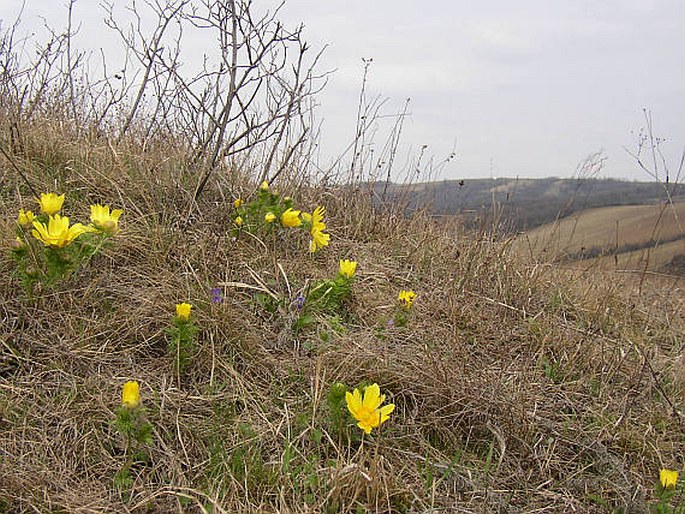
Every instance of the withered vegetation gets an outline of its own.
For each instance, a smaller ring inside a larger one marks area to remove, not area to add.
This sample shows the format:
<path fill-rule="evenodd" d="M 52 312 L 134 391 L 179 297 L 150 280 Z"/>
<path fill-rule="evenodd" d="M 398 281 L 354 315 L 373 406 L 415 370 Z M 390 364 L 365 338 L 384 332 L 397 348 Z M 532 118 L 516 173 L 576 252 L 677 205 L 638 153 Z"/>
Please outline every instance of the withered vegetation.
<path fill-rule="evenodd" d="M 251 156 L 228 151 L 239 136 L 229 115 L 215 131 L 213 113 L 203 112 L 205 127 L 196 134 L 152 122 L 134 102 L 136 90 L 119 106 L 130 115 L 109 117 L 101 103 L 83 103 L 67 79 L 74 70 L 59 70 L 43 89 L 21 95 L 23 77 L 9 67 L 2 76 L 0 143 L 7 155 L 1 159 L 0 233 L 4 242 L 0 260 L 0 512 L 512 512 L 647 512 L 661 468 L 682 469 L 685 446 L 682 415 L 685 398 L 683 297 L 677 277 L 639 278 L 600 270 L 578 271 L 512 251 L 510 239 L 435 221 L 423 210 L 406 217 L 402 209 L 374 204 L 371 184 L 309 179 L 305 138 L 280 125 L 282 120 L 302 121 L 285 92 L 268 139 L 255 139 Z M 9 254 L 19 208 L 35 209 L 34 192 L 66 192 L 66 209 L 84 221 L 90 204 L 101 202 L 125 210 L 113 245 L 55 287 L 22 290 Z M 288 232 L 265 238 L 232 231 L 234 198 L 250 198 L 263 178 L 307 211 L 325 205 L 331 245 L 312 255 L 302 233 Z M 377 382 L 396 408 L 381 430 L 364 437 L 351 420 L 333 427 L 326 394 L 337 381 L 349 387 Z M 112 425 L 125 381 L 138 380 L 146 417 L 153 427 L 152 442 L 131 468 L 131 484 L 119 488 L 114 480 L 123 463 L 125 443 Z M 301 329 L 293 299 L 313 281 L 335 275 L 339 259 L 356 259 L 358 266 L 351 299 L 338 315 L 323 314 Z M 182 377 L 175 373 L 166 331 L 178 302 L 190 301 L 199 331 L 191 360 Z M 406 328 L 390 325 L 399 289 L 413 289 L 418 295 Z M 237 9 L 215 24 L 227 30 L 248 11 Z M 10 32 L 5 32 L 4 61 L 13 60 Z M 210 288 L 221 287 L 222 303 L 212 303 Z"/>

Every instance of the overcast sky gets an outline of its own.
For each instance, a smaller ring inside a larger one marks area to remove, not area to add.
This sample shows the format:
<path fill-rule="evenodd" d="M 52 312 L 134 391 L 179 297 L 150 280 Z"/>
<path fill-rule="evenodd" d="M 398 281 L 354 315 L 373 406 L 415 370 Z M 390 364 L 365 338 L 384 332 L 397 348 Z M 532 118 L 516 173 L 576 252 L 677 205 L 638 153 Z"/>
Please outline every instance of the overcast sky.
<path fill-rule="evenodd" d="M 572 176 L 578 163 L 588 154 L 603 149 L 608 159 L 602 176 L 650 180 L 627 155 L 624 148 L 635 149 L 635 132 L 645 125 L 642 108 L 651 109 L 656 135 L 668 138 L 664 148 L 674 170 L 685 143 L 685 0 L 481 0 L 477 2 L 448 0 L 288 0 L 281 12 L 286 24 L 305 23 L 307 38 L 315 49 L 327 45 L 321 69 L 336 69 L 320 99 L 318 118 L 322 121 L 321 164 L 343 151 L 353 137 L 364 58 L 373 58 L 369 76 L 370 92 L 388 100 L 384 107 L 387 115 L 401 110 L 406 98 L 411 99 L 400 148 L 401 163 L 425 144 L 439 162 L 454 149 L 458 157 L 445 167 L 440 178 Z M 96 0 L 77 0 L 76 19 L 82 23 L 82 44 L 106 46 L 102 12 Z M 23 24 L 39 26 L 38 15 L 45 16 L 59 26 L 65 15 L 64 2 L 53 0 L 27 0 Z M 12 20 L 19 10 L 16 0 L 0 0 L 0 19 Z M 254 0 L 257 5 L 271 4 L 271 0 Z"/>

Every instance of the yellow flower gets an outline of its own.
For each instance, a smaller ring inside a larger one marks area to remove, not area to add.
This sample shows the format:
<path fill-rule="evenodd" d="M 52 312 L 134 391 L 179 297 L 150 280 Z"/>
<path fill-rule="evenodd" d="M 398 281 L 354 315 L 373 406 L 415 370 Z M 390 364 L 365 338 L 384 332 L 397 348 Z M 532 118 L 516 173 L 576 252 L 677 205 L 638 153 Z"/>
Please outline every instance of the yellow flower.
<path fill-rule="evenodd" d="M 312 229 L 311 227 L 312 232 L 316 230 L 321 231 L 325 229 L 326 227 L 322 220 L 325 213 L 325 208 L 319 205 L 312 213 L 311 217 Z"/>
<path fill-rule="evenodd" d="M 395 407 L 395 404 L 389 404 L 383 407 L 379 406 L 385 401 L 386 395 L 380 395 L 380 387 L 375 383 L 365 388 L 363 396 L 360 391 L 356 387 L 353 393 L 346 392 L 346 401 L 348 409 L 354 418 L 358 421 L 357 426 L 363 430 L 366 434 L 370 434 L 371 430 L 378 427 L 389 418 Z"/>
<path fill-rule="evenodd" d="M 293 210 L 292 208 L 288 208 L 281 216 L 281 222 L 283 226 L 288 227 L 298 227 L 302 223 L 299 216 L 300 216 L 301 211 Z"/>
<path fill-rule="evenodd" d="M 301 218 L 304 222 L 309 223 L 311 223 L 312 217 L 311 213 L 303 212 L 301 214 Z"/>
<path fill-rule="evenodd" d="M 32 224 L 33 221 L 35 216 L 33 212 L 31 211 L 25 211 L 24 209 L 20 209 L 17 220 L 17 223 L 21 225 L 28 225 Z"/>
<path fill-rule="evenodd" d="M 265 180 L 261 183 L 260 188 L 263 191 L 268 191 L 269 187 L 269 185 L 267 181 Z"/>
<path fill-rule="evenodd" d="M 122 406 L 127 408 L 132 409 L 139 407 L 141 402 L 140 397 L 139 388 L 139 384 L 135 381 L 129 381 L 124 384 L 122 392 Z"/>
<path fill-rule="evenodd" d="M 118 230 L 118 222 L 119 218 L 123 212 L 121 209 L 115 209 L 110 212 L 110 207 L 107 205 L 103 206 L 99 204 L 90 205 L 91 213 L 90 220 L 97 229 L 108 233 L 109 234 L 115 234 Z"/>
<path fill-rule="evenodd" d="M 398 295 L 398 299 L 403 308 L 410 309 L 416 297 L 416 293 L 410 290 L 401 290 Z"/>
<path fill-rule="evenodd" d="M 310 242 L 310 252 L 313 253 L 325 246 L 328 246 L 330 238 L 330 235 L 319 230 L 311 232 L 312 239 Z"/>
<path fill-rule="evenodd" d="M 189 303 L 184 302 L 176 305 L 176 315 L 180 320 L 186 321 L 189 319 L 192 307 Z"/>
<path fill-rule="evenodd" d="M 339 274 L 346 278 L 351 279 L 354 275 L 356 271 L 357 263 L 356 261 L 344 260 L 340 260 Z"/>
<path fill-rule="evenodd" d="M 65 199 L 65 194 L 59 195 L 55 193 L 42 193 L 40 199 L 36 199 L 38 200 L 40 206 L 41 212 L 48 215 L 52 215 L 58 213 L 61 209 Z"/>
<path fill-rule="evenodd" d="M 674 470 L 664 469 L 660 469 L 660 481 L 663 488 L 667 488 L 671 487 L 675 488 L 677 483 L 678 477 L 678 471 Z"/>
<path fill-rule="evenodd" d="M 33 236 L 47 246 L 62 248 L 72 243 L 78 237 L 83 234 L 92 230 L 92 229 L 79 223 L 69 226 L 69 218 L 60 216 L 58 213 L 53 216 L 49 216 L 48 225 L 37 221 L 33 221 L 34 230 L 32 232 Z"/>
<path fill-rule="evenodd" d="M 240 228 L 243 224 L 243 220 L 241 216 L 237 216 L 234 221 L 235 225 Z"/>
<path fill-rule="evenodd" d="M 275 214 L 271 212 L 267 212 L 264 218 L 266 223 L 272 223 L 276 220 L 276 216 Z"/>
<path fill-rule="evenodd" d="M 244 203 L 242 199 L 241 198 L 237 198 L 233 203 L 234 207 L 237 209 L 239 209 L 243 204 Z"/>

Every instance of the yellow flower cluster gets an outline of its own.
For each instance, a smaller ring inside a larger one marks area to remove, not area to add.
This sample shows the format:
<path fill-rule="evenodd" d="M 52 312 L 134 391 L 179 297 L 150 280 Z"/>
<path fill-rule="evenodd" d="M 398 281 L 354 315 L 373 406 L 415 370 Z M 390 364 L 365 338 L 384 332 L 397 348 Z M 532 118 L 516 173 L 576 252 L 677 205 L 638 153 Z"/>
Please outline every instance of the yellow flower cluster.
<path fill-rule="evenodd" d="M 91 224 L 86 226 L 80 223 L 70 224 L 69 217 L 59 215 L 65 200 L 65 194 L 43 193 L 36 200 L 39 205 L 41 216 L 39 217 L 29 210 L 20 209 L 17 220 L 18 225 L 25 226 L 33 226 L 32 235 L 46 246 L 54 248 L 63 248 L 69 245 L 80 236 L 88 232 L 101 232 L 113 236 L 118 230 L 118 221 L 123 211 L 119 209 L 110 210 L 110 206 L 97 204 L 90 206 L 91 214 L 90 218 Z"/>
<path fill-rule="evenodd" d="M 268 182 L 263 181 L 259 188 L 259 192 L 255 200 L 246 205 L 245 201 L 239 197 L 233 201 L 233 206 L 237 211 L 233 220 L 236 228 L 250 230 L 250 221 L 255 219 L 255 214 L 260 212 L 259 217 L 263 219 L 263 223 L 270 225 L 280 220 L 280 225 L 286 228 L 296 228 L 306 224 L 305 228 L 309 231 L 311 238 L 309 248 L 311 253 L 329 245 L 330 235 L 325 232 L 326 225 L 323 221 L 325 210 L 324 206 L 318 206 L 311 214 L 292 207 L 292 198 L 288 197 L 281 198 L 277 193 L 271 190 Z"/>

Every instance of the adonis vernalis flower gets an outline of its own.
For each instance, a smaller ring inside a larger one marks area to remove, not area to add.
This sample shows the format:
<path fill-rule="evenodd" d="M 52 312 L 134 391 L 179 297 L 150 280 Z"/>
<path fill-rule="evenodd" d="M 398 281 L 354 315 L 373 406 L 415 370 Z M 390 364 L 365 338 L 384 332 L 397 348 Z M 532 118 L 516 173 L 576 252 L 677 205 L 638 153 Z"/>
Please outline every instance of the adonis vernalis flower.
<path fill-rule="evenodd" d="M 276 215 L 275 214 L 271 212 L 267 212 L 264 218 L 265 222 L 269 223 L 273 223 L 276 219 Z"/>
<path fill-rule="evenodd" d="M 411 307 L 416 297 L 416 293 L 410 290 L 401 290 L 398 295 L 398 299 L 403 308 L 409 310 Z"/>
<path fill-rule="evenodd" d="M 33 212 L 31 211 L 25 211 L 24 209 L 20 209 L 17 220 L 17 223 L 21 225 L 28 225 L 32 224 L 33 221 L 35 216 Z"/>
<path fill-rule="evenodd" d="M 339 274 L 347 279 L 351 279 L 355 274 L 357 265 L 357 261 L 344 260 L 340 260 Z"/>
<path fill-rule="evenodd" d="M 330 235 L 322 231 L 326 229 L 326 224 L 322 222 L 325 212 L 325 208 L 322 206 L 318 206 L 311 215 L 307 213 L 302 213 L 303 220 L 311 224 L 310 233 L 312 239 L 310 242 L 310 252 L 314 252 L 328 245 L 330 240 Z"/>
<path fill-rule="evenodd" d="M 244 203 L 242 199 L 241 198 L 237 198 L 233 203 L 234 207 L 237 209 L 239 209 L 243 204 Z"/>
<path fill-rule="evenodd" d="M 289 208 L 281 215 L 281 224 L 286 227 L 290 227 L 292 228 L 300 226 L 302 222 L 300 216 L 301 211 L 295 210 Z"/>
<path fill-rule="evenodd" d="M 678 478 L 678 471 L 674 470 L 664 469 L 660 469 L 660 483 L 664 489 L 673 487 L 674 488 L 676 487 Z"/>
<path fill-rule="evenodd" d="M 103 206 L 99 204 L 90 205 L 91 213 L 90 220 L 98 230 L 111 234 L 115 234 L 118 230 L 118 222 L 119 218 L 123 212 L 121 209 L 115 209 L 110 211 L 110 207 L 107 205 Z"/>
<path fill-rule="evenodd" d="M 188 321 L 191 312 L 192 306 L 191 304 L 184 302 L 176 305 L 176 317 L 184 321 Z"/>
<path fill-rule="evenodd" d="M 261 183 L 260 188 L 263 191 L 268 191 L 269 189 L 269 185 L 267 181 L 265 180 Z"/>
<path fill-rule="evenodd" d="M 47 215 L 52 215 L 58 213 L 61 209 L 65 199 L 65 194 L 59 195 L 55 193 L 42 193 L 38 201 L 40 206 L 41 212 Z"/>
<path fill-rule="evenodd" d="M 239 228 L 242 227 L 243 223 L 243 219 L 241 216 L 237 216 L 234 221 L 235 225 Z"/>
<path fill-rule="evenodd" d="M 79 223 L 69 226 L 69 218 L 60 216 L 59 214 L 49 216 L 47 227 L 44 223 L 33 221 L 34 230 L 32 232 L 33 236 L 47 246 L 58 248 L 62 248 L 69 245 L 78 237 L 83 234 L 93 230 Z"/>
<path fill-rule="evenodd" d="M 135 381 L 129 381 L 124 384 L 122 391 L 122 406 L 127 408 L 132 409 L 139 407 L 141 402 L 139 388 L 139 384 Z"/>
<path fill-rule="evenodd" d="M 380 394 L 380 387 L 375 383 L 366 387 L 363 394 L 356 387 L 352 393 L 346 391 L 346 401 L 348 409 L 354 418 L 358 421 L 357 426 L 363 430 L 366 434 L 370 434 L 372 429 L 378 427 L 387 420 L 395 408 L 395 404 L 390 404 L 380 407 L 385 400 L 386 396 Z"/>
<path fill-rule="evenodd" d="M 313 253 L 325 246 L 328 246 L 330 238 L 330 235 L 319 230 L 312 230 L 311 235 L 312 239 L 310 242 L 310 252 Z"/>
<path fill-rule="evenodd" d="M 325 207 L 319 205 L 313 212 L 311 216 L 311 220 L 312 226 L 311 230 L 314 231 L 316 230 L 321 231 L 325 230 L 326 226 L 323 222 L 323 217 L 325 213 Z"/>

